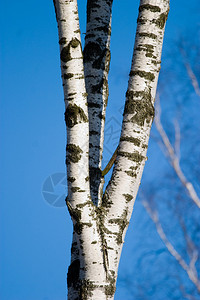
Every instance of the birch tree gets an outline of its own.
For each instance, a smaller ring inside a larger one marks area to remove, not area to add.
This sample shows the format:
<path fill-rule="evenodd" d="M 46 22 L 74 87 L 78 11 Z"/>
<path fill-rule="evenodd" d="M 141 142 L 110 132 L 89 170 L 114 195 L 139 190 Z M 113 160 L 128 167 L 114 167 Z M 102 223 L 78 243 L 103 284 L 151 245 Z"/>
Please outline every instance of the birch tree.
<path fill-rule="evenodd" d="M 140 2 L 134 50 L 125 101 L 122 126 L 119 144 L 108 165 L 103 171 L 101 167 L 102 159 L 106 106 L 108 98 L 108 76 L 110 61 L 110 48 L 112 0 L 87 0 L 87 23 L 84 48 L 82 52 L 78 13 L 77 0 L 54 0 L 59 37 L 61 69 L 64 93 L 65 109 L 65 119 L 67 131 L 66 159 L 68 186 L 68 194 L 66 202 L 73 224 L 73 237 L 71 251 L 71 263 L 67 272 L 68 299 L 114 299 L 115 288 L 119 262 L 123 244 L 144 168 L 150 131 L 154 116 L 154 102 L 161 60 L 161 55 L 165 25 L 169 9 L 169 0 L 141 0 Z M 110 181 L 104 190 L 104 177 L 110 169 L 114 162 L 114 166 Z"/>
<path fill-rule="evenodd" d="M 152 162 L 149 169 L 150 174 L 154 173 L 151 178 L 147 176 L 143 180 L 138 199 L 141 205 L 140 221 L 134 220 L 137 231 L 142 232 L 143 239 L 142 243 L 135 237 L 133 249 L 134 257 L 129 259 L 129 265 L 133 267 L 119 275 L 119 286 L 123 286 L 132 299 L 142 300 L 147 299 L 188 299 L 192 300 L 199 299 L 200 293 L 200 215 L 199 205 L 200 201 L 199 170 L 199 145 L 200 141 L 198 133 L 200 128 L 199 117 L 200 100 L 199 77 L 199 30 L 195 26 L 192 31 L 197 35 L 188 34 L 180 39 L 172 41 L 174 48 L 170 47 L 170 54 L 167 65 L 160 78 L 156 99 L 154 125 L 151 131 L 152 144 L 154 158 L 150 155 Z"/>

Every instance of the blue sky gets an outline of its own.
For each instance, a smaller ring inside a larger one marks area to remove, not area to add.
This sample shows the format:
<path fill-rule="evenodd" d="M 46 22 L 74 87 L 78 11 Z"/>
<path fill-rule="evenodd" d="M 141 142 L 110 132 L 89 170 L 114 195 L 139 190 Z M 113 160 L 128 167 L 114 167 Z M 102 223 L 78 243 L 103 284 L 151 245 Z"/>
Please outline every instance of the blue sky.
<path fill-rule="evenodd" d="M 1 16 L 0 33 L 1 44 L 0 57 L 0 86 L 1 108 L 0 114 L 1 162 L 0 185 L 1 190 L 0 235 L 1 240 L 0 251 L 0 296 L 1 300 L 63 300 L 66 296 L 66 274 L 70 256 L 71 232 L 71 222 L 66 208 L 57 208 L 47 203 L 42 194 L 43 185 L 46 179 L 54 173 L 65 173 L 65 142 L 64 105 L 61 81 L 57 29 L 52 1 L 45 0 L 41 1 L 11 1 L 2 1 L 0 12 Z M 107 128 L 105 161 L 115 147 L 118 138 L 121 119 L 121 109 L 124 103 L 126 89 L 132 54 L 139 1 L 125 0 L 123 1 L 114 1 L 113 13 L 111 50 L 110 93 L 107 115 Z M 171 8 L 167 24 L 163 52 L 163 58 L 173 44 L 173 40 L 182 33 L 189 30 L 199 23 L 199 10 L 200 6 L 198 0 L 177 0 L 171 2 Z M 121 272 L 129 265 L 128 256 L 132 255 L 131 241 L 138 238 L 139 232 L 133 225 L 128 234 L 120 267 Z M 83 34 L 85 29 L 85 0 L 79 0 L 79 9 L 81 28 Z M 141 216 L 136 204 L 133 223 L 138 224 Z M 124 291 L 119 288 L 116 295 L 116 300 L 125 297 Z"/>

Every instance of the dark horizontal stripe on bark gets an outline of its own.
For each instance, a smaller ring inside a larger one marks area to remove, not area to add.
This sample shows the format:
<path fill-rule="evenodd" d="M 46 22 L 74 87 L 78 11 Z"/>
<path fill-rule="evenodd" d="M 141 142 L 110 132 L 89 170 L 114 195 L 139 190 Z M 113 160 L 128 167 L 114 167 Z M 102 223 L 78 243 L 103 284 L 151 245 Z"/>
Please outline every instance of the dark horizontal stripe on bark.
<path fill-rule="evenodd" d="M 152 12 L 160 12 L 161 10 L 159 6 L 156 6 L 148 4 L 142 4 L 144 5 L 140 5 L 139 9 L 139 13 L 140 12 L 145 9 L 148 10 L 150 10 Z"/>
<path fill-rule="evenodd" d="M 120 141 L 126 141 L 132 143 L 137 146 L 139 147 L 141 142 L 140 141 L 138 138 L 131 137 L 125 136 L 127 137 L 123 136 L 120 138 Z"/>
<path fill-rule="evenodd" d="M 128 158 L 129 160 L 139 163 L 141 162 L 146 158 L 139 153 L 140 152 L 136 152 L 136 151 L 131 153 L 123 151 L 118 151 L 118 155 L 124 157 Z"/>
<path fill-rule="evenodd" d="M 152 81 L 155 79 L 155 75 L 151 72 L 142 71 L 138 70 L 133 70 L 135 71 L 131 71 L 129 75 L 131 78 L 131 76 L 135 76 L 137 75 L 146 79 Z"/>

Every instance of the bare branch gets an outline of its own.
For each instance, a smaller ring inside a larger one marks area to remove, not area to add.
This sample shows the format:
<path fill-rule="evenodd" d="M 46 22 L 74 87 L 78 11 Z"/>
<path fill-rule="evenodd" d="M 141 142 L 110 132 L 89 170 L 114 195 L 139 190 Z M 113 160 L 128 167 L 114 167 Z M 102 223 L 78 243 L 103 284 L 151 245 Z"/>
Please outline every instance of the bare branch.
<path fill-rule="evenodd" d="M 104 176 L 109 172 L 113 165 L 115 161 L 116 160 L 118 147 L 117 147 L 111 158 L 108 163 L 104 169 L 103 171 L 102 169 L 102 176 Z"/>
<path fill-rule="evenodd" d="M 190 264 L 188 265 L 182 257 L 177 251 L 168 239 L 165 233 L 159 220 L 158 213 L 157 211 L 153 211 L 147 201 L 143 199 L 142 203 L 147 212 L 151 218 L 155 225 L 158 233 L 161 239 L 170 253 L 176 260 L 182 268 L 187 274 L 190 280 L 196 287 L 199 293 L 200 293 L 200 280 L 198 279 L 196 269 L 194 263 L 196 259 L 196 255 L 195 258 L 191 260 Z"/>
<path fill-rule="evenodd" d="M 187 71 L 187 73 L 194 89 L 196 94 L 200 97 L 200 87 L 197 79 L 193 71 L 185 50 L 182 45 L 180 48 L 180 50 L 183 60 L 183 62 Z"/>
<path fill-rule="evenodd" d="M 179 123 L 177 119 L 174 120 L 175 137 L 175 144 L 174 146 L 176 155 L 180 161 L 180 142 L 181 138 L 180 129 Z"/>
<path fill-rule="evenodd" d="M 161 123 L 160 114 L 161 116 L 161 109 L 159 101 L 156 101 L 156 109 L 157 113 L 155 117 L 155 125 L 161 137 L 164 146 L 167 153 L 167 157 L 169 158 L 170 162 L 176 173 L 180 181 L 187 191 L 190 197 L 195 204 L 200 208 L 200 200 L 196 192 L 194 187 L 191 182 L 187 179 L 182 170 L 180 166 L 180 161 L 174 150 L 173 146 L 172 146 L 166 133 Z"/>

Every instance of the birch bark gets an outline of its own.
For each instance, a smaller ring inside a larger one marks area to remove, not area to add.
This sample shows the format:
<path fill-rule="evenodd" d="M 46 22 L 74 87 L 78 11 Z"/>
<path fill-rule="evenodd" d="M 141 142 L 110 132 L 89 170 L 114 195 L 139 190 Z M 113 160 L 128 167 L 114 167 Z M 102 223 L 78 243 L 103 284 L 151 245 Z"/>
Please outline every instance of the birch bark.
<path fill-rule="evenodd" d="M 169 0 L 140 0 L 139 13 L 135 44 L 125 104 L 121 136 L 114 168 L 111 179 L 103 196 L 103 175 L 101 169 L 105 115 L 108 93 L 108 87 L 107 83 L 110 59 L 110 37 L 112 0 L 87 0 L 87 28 L 84 51 L 82 54 L 77 4 L 77 0 L 54 0 L 59 36 L 61 67 L 66 110 L 65 117 L 67 133 L 66 162 L 67 166 L 68 188 L 67 204 L 73 223 L 73 239 L 71 253 L 71 263 L 69 267 L 67 279 L 68 287 L 68 300 L 83 299 L 113 299 L 114 297 L 118 266 L 125 235 L 128 226 L 144 167 L 150 130 L 154 115 L 154 101 L 160 67 L 160 62 L 165 24 L 169 9 Z"/>

